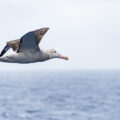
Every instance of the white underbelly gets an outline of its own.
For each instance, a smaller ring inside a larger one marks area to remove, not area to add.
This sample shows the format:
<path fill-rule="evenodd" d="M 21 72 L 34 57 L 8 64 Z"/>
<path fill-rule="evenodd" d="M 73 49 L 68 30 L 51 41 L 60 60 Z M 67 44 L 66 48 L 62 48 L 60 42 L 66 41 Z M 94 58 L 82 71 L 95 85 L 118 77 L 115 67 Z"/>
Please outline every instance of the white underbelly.
<path fill-rule="evenodd" d="M 39 61 L 40 54 L 37 52 L 33 53 L 27 52 L 29 53 L 15 53 L 11 55 L 4 57 L 9 60 L 8 61 L 8 62 L 21 63 L 30 63 Z"/>

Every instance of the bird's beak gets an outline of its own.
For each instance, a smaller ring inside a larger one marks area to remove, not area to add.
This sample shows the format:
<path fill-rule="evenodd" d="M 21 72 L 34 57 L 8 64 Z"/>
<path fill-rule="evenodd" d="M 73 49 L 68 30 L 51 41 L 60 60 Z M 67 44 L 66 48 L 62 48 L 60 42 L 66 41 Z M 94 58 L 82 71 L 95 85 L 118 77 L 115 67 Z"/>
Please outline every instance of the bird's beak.
<path fill-rule="evenodd" d="M 65 59 L 65 60 L 69 60 L 70 59 L 66 56 L 62 56 L 61 54 L 58 54 L 58 58 Z"/>

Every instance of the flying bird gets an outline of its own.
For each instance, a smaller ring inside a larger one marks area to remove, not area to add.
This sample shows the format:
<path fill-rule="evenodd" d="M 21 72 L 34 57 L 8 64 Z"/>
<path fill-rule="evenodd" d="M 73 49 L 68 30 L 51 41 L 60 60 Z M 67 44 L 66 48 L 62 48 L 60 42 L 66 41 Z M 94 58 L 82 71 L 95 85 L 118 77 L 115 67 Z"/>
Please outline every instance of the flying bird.
<path fill-rule="evenodd" d="M 0 55 L 1 58 L 0 59 L 1 62 L 18 63 L 22 63 L 24 64 L 29 63 L 40 62 L 48 60 L 54 58 L 59 58 L 63 59 L 68 60 L 68 57 L 64 56 L 63 56 L 57 52 L 53 49 L 45 50 L 40 49 L 39 44 L 40 43 L 42 39 L 45 34 L 49 29 L 48 27 L 44 28 L 43 28 L 29 32 L 24 35 L 19 39 L 10 41 L 7 42 L 6 45 L 2 51 Z M 2 57 L 11 47 L 14 52 L 12 52 L 14 53 L 7 56 L 3 57 Z"/>

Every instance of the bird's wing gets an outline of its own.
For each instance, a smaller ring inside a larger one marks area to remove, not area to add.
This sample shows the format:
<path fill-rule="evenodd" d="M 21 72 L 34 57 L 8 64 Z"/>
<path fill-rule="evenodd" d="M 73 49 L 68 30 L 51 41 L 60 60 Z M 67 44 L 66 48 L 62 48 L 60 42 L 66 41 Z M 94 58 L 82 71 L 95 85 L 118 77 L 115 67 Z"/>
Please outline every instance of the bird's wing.
<path fill-rule="evenodd" d="M 42 38 L 48 30 L 50 28 L 45 27 L 47 28 L 43 28 L 33 31 L 32 31 L 24 35 L 20 40 L 20 44 L 18 50 L 18 52 L 21 52 L 33 50 L 41 50 L 39 48 L 39 44 Z"/>
<path fill-rule="evenodd" d="M 47 28 L 42 28 L 34 31 L 35 35 L 35 40 L 37 45 L 39 45 L 39 44 L 41 40 L 45 34 L 49 29 L 50 28 L 45 27 Z"/>
<path fill-rule="evenodd" d="M 13 51 L 17 51 L 19 47 L 20 43 L 20 40 L 18 39 L 16 40 L 14 40 L 7 42 L 7 45 L 11 47 L 13 50 Z"/>
<path fill-rule="evenodd" d="M 29 32 L 22 37 L 21 36 L 20 43 L 20 44 L 17 52 L 21 52 L 33 50 L 37 50 L 38 48 L 38 47 L 35 40 L 35 34 L 32 30 L 32 32 Z"/>
<path fill-rule="evenodd" d="M 14 50 L 12 51 L 23 52 L 25 51 L 28 50 L 26 51 L 31 50 L 39 50 L 39 44 L 41 40 L 45 34 L 48 30 L 50 28 L 40 28 L 42 29 L 35 30 L 27 33 L 22 37 L 19 39 L 7 42 L 7 46 L 8 45 Z"/>

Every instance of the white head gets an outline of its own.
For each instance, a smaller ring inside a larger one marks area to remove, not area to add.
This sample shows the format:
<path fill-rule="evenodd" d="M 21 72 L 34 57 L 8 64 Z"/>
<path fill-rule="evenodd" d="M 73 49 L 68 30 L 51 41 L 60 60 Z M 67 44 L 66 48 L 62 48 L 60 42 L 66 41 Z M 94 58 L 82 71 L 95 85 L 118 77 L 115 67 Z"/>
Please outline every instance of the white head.
<path fill-rule="evenodd" d="M 49 59 L 56 58 L 58 58 L 68 60 L 69 58 L 65 56 L 60 55 L 62 54 L 57 53 L 57 51 L 53 49 L 51 49 L 47 51 L 48 55 L 49 55 Z"/>

